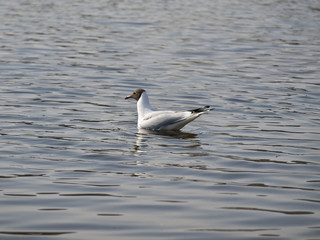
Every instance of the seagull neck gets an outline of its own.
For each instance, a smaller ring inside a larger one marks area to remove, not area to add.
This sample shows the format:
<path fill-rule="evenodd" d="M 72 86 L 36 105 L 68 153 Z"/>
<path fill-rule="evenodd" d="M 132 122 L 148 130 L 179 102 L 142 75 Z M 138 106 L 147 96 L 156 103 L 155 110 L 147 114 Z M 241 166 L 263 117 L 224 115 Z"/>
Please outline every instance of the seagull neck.
<path fill-rule="evenodd" d="M 138 117 L 142 117 L 149 112 L 154 110 L 151 106 L 149 102 L 148 96 L 146 92 L 143 92 L 137 103 L 137 105 Z"/>

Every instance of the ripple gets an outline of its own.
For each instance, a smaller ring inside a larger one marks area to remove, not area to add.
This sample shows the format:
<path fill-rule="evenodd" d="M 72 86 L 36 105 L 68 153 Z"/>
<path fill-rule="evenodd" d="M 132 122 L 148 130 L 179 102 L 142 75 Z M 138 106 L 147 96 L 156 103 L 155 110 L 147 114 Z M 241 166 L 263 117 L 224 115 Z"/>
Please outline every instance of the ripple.
<path fill-rule="evenodd" d="M 125 196 L 115 195 L 103 193 L 64 193 L 62 194 L 63 193 L 59 194 L 60 196 L 75 197 L 93 197 L 91 196 L 96 197 L 109 197 L 126 198 L 134 198 L 137 196 Z"/>
<path fill-rule="evenodd" d="M 13 235 L 22 235 L 43 236 L 51 236 L 58 235 L 71 234 L 75 232 L 58 232 L 60 231 L 54 232 L 36 231 L 0 231 L 0 234 Z"/>
<path fill-rule="evenodd" d="M 308 211 L 289 211 L 279 210 L 267 209 L 255 208 L 237 207 L 223 207 L 223 209 L 234 210 L 239 210 L 256 211 L 270 212 L 275 213 L 280 213 L 288 215 L 300 215 L 315 214 L 314 212 Z"/>
<path fill-rule="evenodd" d="M 208 232 L 206 231 L 211 232 L 213 231 L 214 232 L 252 232 L 269 231 L 277 231 L 281 229 L 277 228 L 261 229 L 217 229 L 213 228 L 211 229 L 191 229 L 188 231 L 198 231 L 202 232 L 203 231 Z M 280 235 L 276 235 L 274 236 L 278 236 Z M 262 235 L 264 236 L 267 234 Z"/>
<path fill-rule="evenodd" d="M 123 216 L 123 214 L 113 213 L 101 213 L 97 214 L 98 216 L 109 217 L 114 217 Z"/>

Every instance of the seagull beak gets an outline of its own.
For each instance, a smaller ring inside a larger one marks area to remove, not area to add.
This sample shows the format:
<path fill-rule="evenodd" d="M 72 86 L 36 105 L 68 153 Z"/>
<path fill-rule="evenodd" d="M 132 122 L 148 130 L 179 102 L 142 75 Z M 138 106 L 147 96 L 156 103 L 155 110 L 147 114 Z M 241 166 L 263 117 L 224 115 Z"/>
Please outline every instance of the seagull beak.
<path fill-rule="evenodd" d="M 125 101 L 126 100 L 130 98 L 132 98 L 132 95 L 128 95 L 130 96 L 125 97 Z"/>

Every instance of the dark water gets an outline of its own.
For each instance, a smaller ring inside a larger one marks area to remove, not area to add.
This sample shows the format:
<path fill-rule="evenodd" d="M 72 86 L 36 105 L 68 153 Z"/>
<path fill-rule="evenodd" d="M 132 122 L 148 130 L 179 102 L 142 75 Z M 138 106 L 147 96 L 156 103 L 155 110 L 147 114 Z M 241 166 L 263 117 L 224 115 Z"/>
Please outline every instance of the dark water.
<path fill-rule="evenodd" d="M 320 239 L 320 62 L 320 2 L 316 0 L 296 1 L 257 0 L 247 1 L 232 0 L 222 1 L 90 1 L 86 0 L 64 1 L 41 1 L 14 0 L 2 1 L 0 11 L 0 110 L 0 239 L 207 239 L 287 239 Z M 184 128 L 182 132 L 167 134 L 140 132 L 136 129 L 136 107 L 134 101 L 125 101 L 124 97 L 139 86 L 148 90 L 151 102 L 156 108 L 189 109 L 211 104 L 215 109 Z"/>

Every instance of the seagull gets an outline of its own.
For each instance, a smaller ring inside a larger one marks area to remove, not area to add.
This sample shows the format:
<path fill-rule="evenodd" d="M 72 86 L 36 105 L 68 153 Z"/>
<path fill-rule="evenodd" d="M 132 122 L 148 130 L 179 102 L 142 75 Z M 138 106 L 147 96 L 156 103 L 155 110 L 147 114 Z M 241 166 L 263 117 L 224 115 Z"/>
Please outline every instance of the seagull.
<path fill-rule="evenodd" d="M 138 129 L 144 129 L 160 131 L 174 131 L 179 130 L 185 126 L 185 125 L 194 120 L 204 113 L 210 111 L 210 106 L 206 106 L 199 108 L 191 110 L 185 111 L 160 111 L 155 109 L 150 105 L 148 97 L 146 90 L 139 88 L 134 91 L 131 95 L 124 98 L 127 99 L 133 98 L 133 99 L 137 100 L 138 122 Z"/>

